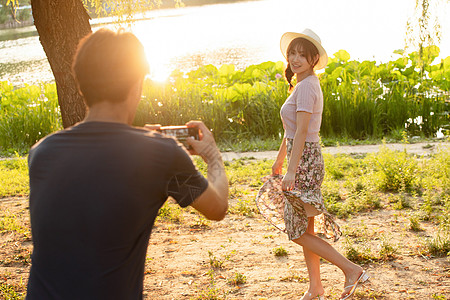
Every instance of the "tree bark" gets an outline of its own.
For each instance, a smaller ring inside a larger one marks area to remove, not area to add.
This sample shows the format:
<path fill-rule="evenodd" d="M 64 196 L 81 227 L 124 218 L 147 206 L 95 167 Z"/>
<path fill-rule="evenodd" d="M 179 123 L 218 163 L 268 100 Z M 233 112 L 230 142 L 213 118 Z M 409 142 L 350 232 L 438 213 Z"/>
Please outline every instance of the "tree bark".
<path fill-rule="evenodd" d="M 34 23 L 38 32 L 40 41 L 42 45 L 54 75 L 57 89 L 58 101 L 61 111 L 63 127 L 66 128 L 82 120 L 86 113 L 86 108 L 81 95 L 79 95 L 76 84 L 71 72 L 71 65 L 79 40 L 91 32 L 91 27 L 89 23 L 90 18 L 81 0 L 31 0 Z"/>

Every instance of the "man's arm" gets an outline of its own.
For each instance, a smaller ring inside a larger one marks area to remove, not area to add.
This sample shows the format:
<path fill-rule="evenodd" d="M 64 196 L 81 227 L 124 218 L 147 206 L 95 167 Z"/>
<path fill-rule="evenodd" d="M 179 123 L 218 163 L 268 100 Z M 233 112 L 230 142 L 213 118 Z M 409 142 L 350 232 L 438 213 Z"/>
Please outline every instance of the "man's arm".
<path fill-rule="evenodd" d="M 221 220 L 225 217 L 228 207 L 228 179 L 227 179 L 221 155 L 217 147 L 213 136 L 206 126 L 200 121 L 192 121 L 186 124 L 189 127 L 195 127 L 199 129 L 200 140 L 198 142 L 190 137 L 187 141 L 193 148 L 189 153 L 200 156 L 208 164 L 207 179 L 209 183 L 207 189 L 190 205 L 204 215 L 207 218 L 213 220 Z"/>

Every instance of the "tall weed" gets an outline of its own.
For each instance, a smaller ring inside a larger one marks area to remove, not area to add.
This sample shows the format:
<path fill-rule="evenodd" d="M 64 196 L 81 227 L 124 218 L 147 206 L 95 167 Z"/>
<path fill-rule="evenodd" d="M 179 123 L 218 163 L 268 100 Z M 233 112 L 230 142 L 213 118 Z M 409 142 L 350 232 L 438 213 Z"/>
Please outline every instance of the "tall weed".
<path fill-rule="evenodd" d="M 4 152 L 13 151 L 26 152 L 33 144 L 46 135 L 62 128 L 60 118 L 60 112 L 57 100 L 56 89 L 55 84 L 48 84 L 37 86 L 26 86 L 15 90 L 9 82 L 0 82 L 0 151 Z"/>
<path fill-rule="evenodd" d="M 432 61 L 439 55 L 439 48 L 432 46 L 424 49 L 430 59 L 418 68 L 417 52 L 382 65 L 372 61 L 353 61 L 344 49 L 334 54 L 324 72 L 319 75 L 324 96 L 324 107 L 321 134 L 323 138 L 357 139 L 378 138 L 391 134 L 395 136 L 404 131 L 409 135 L 434 136 L 439 129 L 446 134 L 450 129 L 449 98 L 450 56 L 433 66 Z M 186 74 L 174 70 L 166 84 L 146 80 L 143 89 L 143 95 L 133 124 L 140 126 L 146 123 L 157 123 L 165 125 L 183 124 L 192 119 L 203 120 L 208 127 L 212 129 L 217 141 L 221 143 L 248 140 L 256 138 L 278 140 L 283 136 L 283 129 L 279 114 L 280 107 L 289 95 L 287 83 L 282 77 L 286 65 L 282 62 L 265 62 L 258 65 L 252 65 L 240 71 L 232 65 L 223 65 L 218 68 L 211 65 L 203 66 Z M 11 149 L 23 152 L 45 135 L 61 128 L 61 124 L 55 84 L 28 86 L 16 89 L 7 82 L 0 82 L 0 145 L 2 153 Z"/>

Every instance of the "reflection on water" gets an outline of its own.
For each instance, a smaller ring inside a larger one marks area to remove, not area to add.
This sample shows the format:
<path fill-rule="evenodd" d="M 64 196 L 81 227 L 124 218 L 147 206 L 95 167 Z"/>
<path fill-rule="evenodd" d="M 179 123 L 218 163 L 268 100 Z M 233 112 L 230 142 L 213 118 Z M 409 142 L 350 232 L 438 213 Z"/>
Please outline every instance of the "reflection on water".
<path fill-rule="evenodd" d="M 256 64 L 267 61 L 279 61 L 284 59 L 279 50 L 279 38 L 285 31 L 300 31 L 306 28 L 311 28 L 319 34 L 330 57 L 341 49 L 346 49 L 354 60 L 375 60 L 384 62 L 399 57 L 392 54 L 394 50 L 403 48 L 406 22 L 414 7 L 414 1 L 406 0 L 380 0 L 375 4 L 371 1 L 349 0 L 345 1 L 325 0 L 308 1 L 304 0 L 259 0 L 261 1 L 240 2 L 173 9 L 151 11 L 145 16 L 149 19 L 136 22 L 132 29 L 144 45 L 151 68 L 151 76 L 156 79 L 165 79 L 173 69 L 188 71 L 200 65 L 211 64 L 218 66 L 225 63 L 235 64 L 240 69 L 252 64 Z M 8 80 L 16 85 L 52 80 L 52 74 L 34 26 L 18 29 L 0 30 L 0 80 Z M 445 57 L 450 54 L 448 38 L 444 33 L 441 42 L 441 56 Z M 443 33 L 450 32 L 450 22 L 441 24 Z M 103 20 L 93 20 L 91 24 L 94 31 Z M 111 28 L 115 25 L 99 25 Z M 380 23 L 380 15 L 384 21 Z"/>
<path fill-rule="evenodd" d="M 12 83 L 16 85 L 31 84 L 36 84 L 40 82 L 50 82 L 54 81 L 54 78 L 47 60 L 45 57 L 45 59 L 24 61 L 8 63 L 0 63 L 0 81 L 5 79 Z"/>
<path fill-rule="evenodd" d="M 38 36 L 34 36 L 30 37 L 1 41 L 0 44 L 0 80 L 6 80 L 15 85 L 21 86 L 25 83 L 30 84 L 35 84 L 41 82 L 49 82 L 54 80 L 50 66 L 45 55 L 45 53 L 40 45 Z M 24 32 L 30 32 L 25 30 L 21 30 Z"/>
<path fill-rule="evenodd" d="M 217 66 L 224 64 L 234 64 L 237 68 L 242 69 L 250 65 L 270 60 L 270 48 L 275 48 L 275 57 L 279 58 L 276 43 L 271 43 L 268 51 L 267 42 L 259 36 L 251 33 L 253 27 L 244 27 L 230 16 L 237 6 L 242 14 L 259 1 L 214 5 L 202 7 L 192 7 L 180 10 L 176 9 L 163 10 L 151 12 L 145 20 L 138 21 L 133 25 L 132 30 L 138 37 L 144 45 L 150 65 L 151 72 L 150 76 L 156 80 L 165 80 L 173 70 L 190 71 L 202 65 L 213 64 Z M 48 82 L 54 79 L 34 26 L 25 28 L 0 31 L 0 80 L 7 80 L 16 85 L 27 83 L 32 84 L 41 81 Z M 95 32 L 100 26 L 116 29 L 114 24 L 97 24 L 108 20 L 94 20 L 92 26 Z M 217 17 L 219 12 L 229 14 L 225 21 Z"/>
<path fill-rule="evenodd" d="M 184 56 L 176 57 L 172 62 L 176 69 L 187 70 L 191 70 L 195 69 L 199 66 L 211 64 L 218 66 L 225 64 L 233 64 L 239 69 L 243 69 L 250 64 L 259 63 L 255 58 L 255 52 L 248 48 L 240 47 L 238 48 L 221 48 L 209 50 L 191 54 Z"/>

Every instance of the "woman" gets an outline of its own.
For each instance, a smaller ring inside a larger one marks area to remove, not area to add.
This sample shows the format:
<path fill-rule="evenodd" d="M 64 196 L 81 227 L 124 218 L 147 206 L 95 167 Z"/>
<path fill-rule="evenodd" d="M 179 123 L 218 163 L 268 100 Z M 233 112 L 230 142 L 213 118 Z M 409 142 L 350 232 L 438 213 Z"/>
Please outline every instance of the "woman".
<path fill-rule="evenodd" d="M 344 290 L 340 299 L 348 299 L 353 295 L 357 286 L 366 281 L 369 277 L 361 267 L 351 262 L 338 252 L 328 243 L 315 234 L 315 230 L 329 238 L 337 240 L 341 234 L 339 227 L 325 208 L 320 188 L 324 175 L 324 164 L 319 141 L 319 131 L 321 123 L 323 104 L 323 97 L 319 80 L 314 71 L 325 67 L 329 58 L 322 46 L 320 39 L 312 30 L 307 29 L 300 33 L 286 32 L 281 38 L 281 50 L 288 63 L 285 73 L 286 78 L 290 86 L 291 94 L 281 108 L 281 116 L 285 132 L 277 157 L 272 167 L 272 175 L 259 191 L 257 198 L 257 205 L 263 215 L 274 225 L 288 234 L 290 240 L 302 246 L 309 275 L 309 289 L 303 296 L 302 300 L 316 299 L 324 299 L 324 290 L 320 277 L 320 256 L 336 265 L 344 272 L 345 278 Z M 287 172 L 282 176 L 282 168 L 286 155 L 288 157 Z M 295 74 L 297 83 L 294 88 L 291 82 Z"/>

